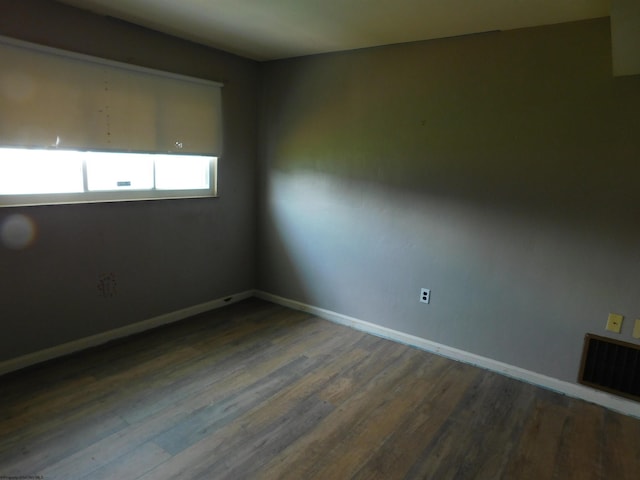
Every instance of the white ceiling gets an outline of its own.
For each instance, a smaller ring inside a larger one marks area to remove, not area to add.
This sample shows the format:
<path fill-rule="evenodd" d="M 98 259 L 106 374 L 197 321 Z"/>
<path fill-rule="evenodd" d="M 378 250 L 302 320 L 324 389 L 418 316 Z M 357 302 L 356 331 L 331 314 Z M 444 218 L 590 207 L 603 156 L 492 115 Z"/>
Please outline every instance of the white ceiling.
<path fill-rule="evenodd" d="M 462 35 L 497 30 L 505 30 L 609 16 L 610 0 L 59 0 L 64 3 L 114 17 L 256 60 L 269 60 L 374 46 Z"/>

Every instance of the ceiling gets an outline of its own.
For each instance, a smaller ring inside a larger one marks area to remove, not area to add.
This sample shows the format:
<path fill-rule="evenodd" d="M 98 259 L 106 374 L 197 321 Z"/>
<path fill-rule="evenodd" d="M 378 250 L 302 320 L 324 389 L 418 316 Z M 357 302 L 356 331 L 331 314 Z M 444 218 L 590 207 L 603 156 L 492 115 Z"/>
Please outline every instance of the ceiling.
<path fill-rule="evenodd" d="M 609 16 L 610 0 L 58 0 L 64 3 L 127 21 L 256 60 L 263 61 L 382 45 L 440 38 L 498 30 L 506 30 Z"/>

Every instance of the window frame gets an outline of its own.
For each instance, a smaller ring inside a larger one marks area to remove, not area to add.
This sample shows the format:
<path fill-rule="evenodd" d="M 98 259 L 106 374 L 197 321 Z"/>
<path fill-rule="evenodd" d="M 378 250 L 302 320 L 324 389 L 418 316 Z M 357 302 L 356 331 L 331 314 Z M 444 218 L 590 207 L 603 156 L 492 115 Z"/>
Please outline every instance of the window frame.
<path fill-rule="evenodd" d="M 195 156 L 209 161 L 209 188 L 171 189 L 165 189 L 156 187 L 156 179 L 154 174 L 153 187 L 144 189 L 121 189 L 90 190 L 88 178 L 86 161 L 90 159 L 90 155 L 83 156 L 84 152 L 92 155 L 93 151 L 59 150 L 50 150 L 39 150 L 39 153 L 44 155 L 48 152 L 55 152 L 57 157 L 65 152 L 70 152 L 82 162 L 82 182 L 83 191 L 71 192 L 23 193 L 16 193 L 0 194 L 0 207 L 70 204 L 153 200 L 170 199 L 203 198 L 217 198 L 217 157 L 213 156 L 193 155 L 172 155 L 160 154 L 162 158 L 175 157 L 178 161 L 184 157 Z M 117 154 L 122 153 L 130 154 L 133 152 L 99 152 Z M 4 148 L 0 146 L 0 156 Z M 34 149 L 23 149 L 27 151 Z"/>
<path fill-rule="evenodd" d="M 222 152 L 222 83 L 213 81 L 101 58 L 0 36 L 0 47 L 24 49 L 42 54 L 60 57 L 92 65 L 96 64 L 103 68 L 112 68 L 167 79 L 193 83 L 197 85 L 220 89 L 211 98 L 219 100 L 211 106 L 215 120 L 211 135 L 216 138 L 214 151 L 210 152 L 191 151 L 182 152 L 182 141 L 176 141 L 171 150 L 144 151 L 132 151 L 125 148 L 90 148 L 59 145 L 46 146 L 40 145 L 10 144 L 6 141 L 0 143 L 0 156 L 3 149 L 37 150 L 41 152 L 51 151 L 58 152 L 88 153 L 95 152 L 119 154 L 151 154 L 175 156 L 177 161 L 183 156 L 196 156 L 209 158 L 209 188 L 169 189 L 158 189 L 155 185 L 155 173 L 153 189 L 133 189 L 94 191 L 88 189 L 86 162 L 83 159 L 83 177 L 84 191 L 69 193 L 0 193 L 0 207 L 68 204 L 83 203 L 135 201 L 170 199 L 203 198 L 217 198 L 218 161 Z"/>

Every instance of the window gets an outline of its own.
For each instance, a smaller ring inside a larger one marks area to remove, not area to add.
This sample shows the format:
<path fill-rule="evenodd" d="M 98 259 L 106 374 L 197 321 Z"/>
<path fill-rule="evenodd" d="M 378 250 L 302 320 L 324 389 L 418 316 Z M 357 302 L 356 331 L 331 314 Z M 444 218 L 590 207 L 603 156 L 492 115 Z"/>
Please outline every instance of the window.
<path fill-rule="evenodd" d="M 94 152 L 0 148 L 0 197 L 5 205 L 12 205 L 65 203 L 198 197 L 207 196 L 215 184 L 216 156 L 125 153 L 117 152 Z"/>
<path fill-rule="evenodd" d="M 222 148 L 221 107 L 221 85 L 214 82 L 79 55 L 0 37 L 0 57 L 2 61 L 0 72 L 0 206 L 217 196 L 217 161 Z"/>

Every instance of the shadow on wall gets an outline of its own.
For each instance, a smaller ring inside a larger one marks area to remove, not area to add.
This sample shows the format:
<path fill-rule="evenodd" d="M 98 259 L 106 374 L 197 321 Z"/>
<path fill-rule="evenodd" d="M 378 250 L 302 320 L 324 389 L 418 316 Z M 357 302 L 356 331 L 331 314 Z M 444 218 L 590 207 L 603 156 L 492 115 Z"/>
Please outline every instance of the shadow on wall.
<path fill-rule="evenodd" d="M 640 77 L 612 78 L 608 22 L 603 20 L 373 49 L 276 62 L 265 66 L 264 142 L 267 178 L 264 194 L 266 288 L 270 291 L 564 379 L 573 380 L 583 334 L 588 329 L 600 328 L 600 319 L 612 307 L 640 315 L 634 284 L 638 285 L 640 193 L 635 184 L 640 172 L 640 138 Z M 416 310 L 418 287 L 433 287 L 434 301 L 428 310 Z M 550 353 L 548 360 L 538 358 L 541 347 Z"/>
<path fill-rule="evenodd" d="M 448 199 L 535 218 L 541 217 L 610 238 L 612 231 L 637 231 L 640 212 L 640 190 L 636 186 L 640 171 L 640 141 L 636 132 L 640 131 L 640 77 L 611 77 L 608 23 L 600 20 L 552 27 L 388 47 L 277 62 L 267 69 L 267 156 L 269 172 L 333 179 L 352 191 L 364 191 L 376 185 L 418 194 Z"/>

